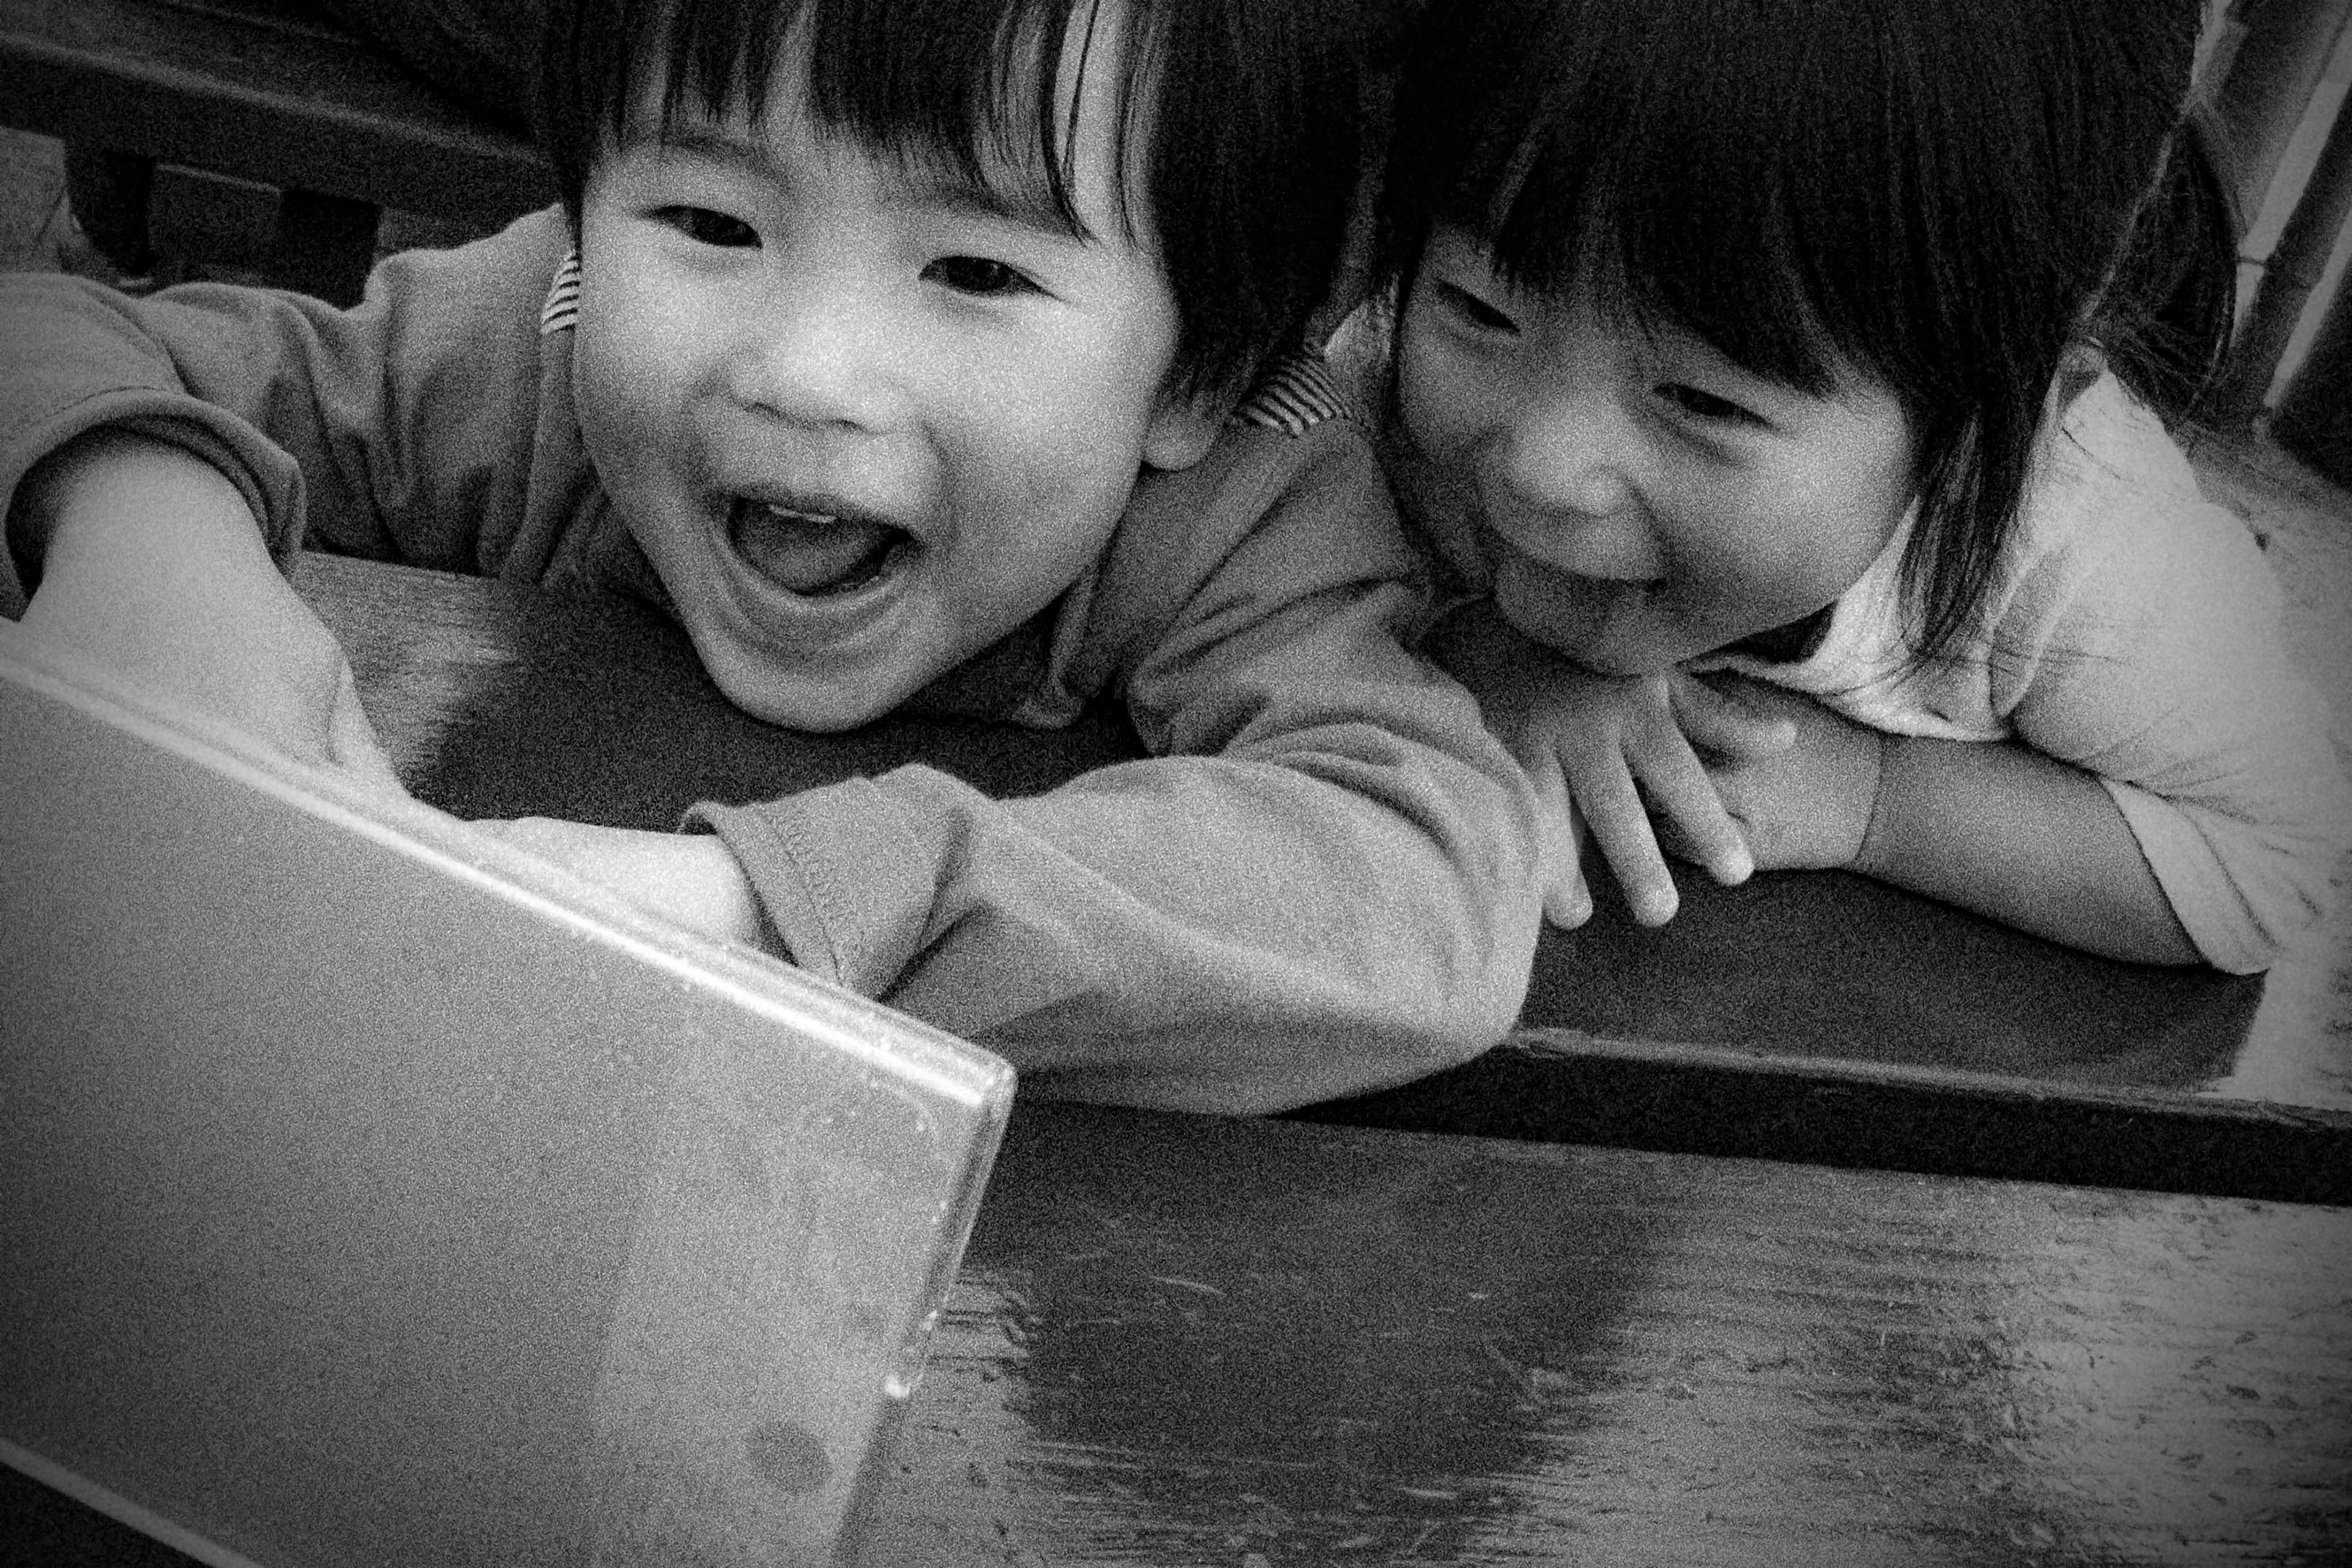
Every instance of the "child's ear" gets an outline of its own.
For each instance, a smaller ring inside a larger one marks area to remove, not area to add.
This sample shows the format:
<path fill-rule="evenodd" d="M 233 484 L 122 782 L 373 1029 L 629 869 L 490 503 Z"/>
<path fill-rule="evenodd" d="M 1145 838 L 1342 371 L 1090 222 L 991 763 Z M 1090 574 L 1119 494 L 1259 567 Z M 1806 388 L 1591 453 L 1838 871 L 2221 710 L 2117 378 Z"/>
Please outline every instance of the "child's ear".
<path fill-rule="evenodd" d="M 1147 427 L 1142 450 L 1143 462 L 1149 467 L 1168 472 L 1188 468 L 1202 459 L 1223 423 L 1225 410 L 1219 401 L 1171 386 L 1164 391 Z"/>

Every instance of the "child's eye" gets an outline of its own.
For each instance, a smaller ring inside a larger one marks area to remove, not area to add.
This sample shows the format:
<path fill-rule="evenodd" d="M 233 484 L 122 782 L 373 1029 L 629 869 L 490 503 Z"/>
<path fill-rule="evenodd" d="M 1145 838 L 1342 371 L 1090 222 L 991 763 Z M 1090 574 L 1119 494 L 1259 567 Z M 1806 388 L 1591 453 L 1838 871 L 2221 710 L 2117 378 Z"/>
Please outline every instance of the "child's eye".
<path fill-rule="evenodd" d="M 663 208 L 658 216 L 697 243 L 723 247 L 757 247 L 760 236 L 748 223 L 711 209 L 688 205 Z"/>
<path fill-rule="evenodd" d="M 1661 384 L 1655 389 L 1657 395 L 1684 412 L 1711 422 L 1739 424 L 1757 424 L 1762 422 L 1752 411 L 1733 401 L 1688 384 L 1670 383 Z"/>
<path fill-rule="evenodd" d="M 971 256 L 949 256 L 933 260 L 925 268 L 922 276 L 958 292 L 984 297 L 1001 296 L 1033 290 L 1036 285 L 1020 270 L 1003 262 L 989 258 Z"/>
<path fill-rule="evenodd" d="M 1516 321 L 1475 294 L 1454 284 L 1441 281 L 1436 287 L 1440 299 L 1451 311 L 1472 325 L 1486 331 L 1516 334 L 1518 329 Z"/>

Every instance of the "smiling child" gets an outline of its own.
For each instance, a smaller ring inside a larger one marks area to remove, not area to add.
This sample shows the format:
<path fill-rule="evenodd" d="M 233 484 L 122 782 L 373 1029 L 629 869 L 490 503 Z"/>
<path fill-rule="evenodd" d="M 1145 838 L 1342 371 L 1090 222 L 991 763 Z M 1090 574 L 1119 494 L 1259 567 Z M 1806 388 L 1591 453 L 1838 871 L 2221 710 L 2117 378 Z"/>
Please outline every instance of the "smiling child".
<path fill-rule="evenodd" d="M 71 644 L 302 759 L 391 782 L 333 639 L 285 585 L 277 563 L 304 545 L 539 583 L 578 583 L 650 598 L 675 616 L 729 698 L 775 724 L 838 731 L 952 689 L 963 710 L 1034 725 L 1066 725 L 1093 698 L 1122 699 L 1151 755 L 1034 798 L 998 802 L 920 765 L 765 802 L 704 804 L 677 835 L 532 819 L 495 828 L 696 928 L 754 944 L 987 1045 L 1068 1095 L 1260 1111 L 1419 1075 L 1492 1045 L 1517 1015 L 1538 925 L 1532 796 L 1467 695 L 1403 648 L 1420 581 L 1366 438 L 1300 341 L 1337 263 L 1358 152 L 1352 7 L 1278 0 L 1171 6 L 1078 1 L 582 0 L 552 19 L 542 120 L 564 205 L 470 247 L 388 259 L 352 312 L 269 291 L 191 285 L 138 301 L 62 278 L 7 281 L 0 347 L 27 372 L 0 395 L 0 470 L 28 630 Z"/>
<path fill-rule="evenodd" d="M 2324 702 L 2288 655 L 2277 585 L 2249 528 L 2202 496 L 2176 434 L 2227 342 L 2237 260 L 2225 187 L 2187 99 L 2201 8 L 2189 0 L 1828 0 L 1791 8 L 1698 0 L 1457 0 L 1431 9 L 1407 47 L 1382 201 L 1384 309 L 1364 313 L 1336 356 L 1378 404 L 1400 504 L 1459 590 L 1436 639 L 1527 763 L 1562 839 L 1580 826 L 1646 924 L 1675 912 L 1664 847 L 1735 883 L 1757 868 L 1848 868 L 2116 959 L 2261 971 L 2325 919 L 2352 818 Z M 1547 905 L 1571 926 L 1593 907 L 1571 853 Z"/>

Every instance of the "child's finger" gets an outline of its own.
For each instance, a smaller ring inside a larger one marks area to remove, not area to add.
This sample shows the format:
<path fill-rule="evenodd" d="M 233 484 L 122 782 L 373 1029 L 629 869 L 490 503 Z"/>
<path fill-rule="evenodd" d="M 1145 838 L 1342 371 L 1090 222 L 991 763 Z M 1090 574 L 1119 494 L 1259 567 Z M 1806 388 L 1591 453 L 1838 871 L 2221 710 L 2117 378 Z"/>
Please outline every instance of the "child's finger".
<path fill-rule="evenodd" d="M 1589 921 L 1592 912 L 1592 901 L 1581 869 L 1570 868 L 1563 882 L 1547 889 L 1543 900 L 1547 922 L 1562 930 L 1576 930 Z"/>
<path fill-rule="evenodd" d="M 1538 797 L 1543 852 L 1542 902 L 1546 921 L 1563 929 L 1575 929 L 1589 921 L 1593 907 L 1581 864 L 1581 829 L 1561 771 L 1555 763 L 1530 769 Z"/>
<path fill-rule="evenodd" d="M 1589 833 L 1620 883 L 1637 922 L 1655 927 L 1671 920 L 1678 907 L 1678 893 L 1631 775 L 1618 772 L 1608 778 L 1586 784 L 1577 801 Z"/>
<path fill-rule="evenodd" d="M 1754 858 L 1742 831 L 1727 810 L 1713 779 L 1693 753 L 1685 749 L 1679 754 L 1662 757 L 1644 768 L 1641 783 L 1652 814 L 1668 825 L 1684 857 L 1702 866 L 1716 881 L 1726 886 L 1741 884 L 1754 873 Z"/>
<path fill-rule="evenodd" d="M 1754 871 L 1753 858 L 1743 836 L 1727 815 L 1712 777 L 1678 724 L 1647 731 L 1627 751 L 1626 761 L 1634 774 L 1647 817 L 1655 817 L 1670 826 L 1687 858 L 1700 863 L 1717 882 L 1731 886 L 1745 881 Z"/>
<path fill-rule="evenodd" d="M 1696 748 L 1729 761 L 1755 760 L 1776 754 L 1794 744 L 1797 730 L 1792 719 L 1763 712 L 1698 679 L 1677 671 L 1670 679 L 1673 713 L 1685 738 Z"/>

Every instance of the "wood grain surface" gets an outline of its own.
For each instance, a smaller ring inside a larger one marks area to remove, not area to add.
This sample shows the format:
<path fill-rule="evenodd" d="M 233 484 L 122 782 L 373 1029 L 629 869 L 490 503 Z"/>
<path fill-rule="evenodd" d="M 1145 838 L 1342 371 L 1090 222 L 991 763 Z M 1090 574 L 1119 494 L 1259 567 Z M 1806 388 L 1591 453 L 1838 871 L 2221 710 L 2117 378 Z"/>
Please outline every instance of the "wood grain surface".
<path fill-rule="evenodd" d="M 866 1568 L 973 1568 L 977 1565 L 1726 1564 L 2336 1563 L 2352 1552 L 2352 1211 L 1265 1121 L 1186 1117 L 1042 1102 L 1017 1108 L 928 1366 L 863 1531 Z M 0 1523 L 89 1568 L 168 1568 L 181 1560 L 20 1478 L 0 1498 Z"/>
<path fill-rule="evenodd" d="M 2352 1211 L 1804 1168 L 1784 1164 L 1034 1105 L 1017 1114 L 869 1539 L 869 1563 L 1843 1563 L 2342 1562 L 2352 1538 Z"/>

